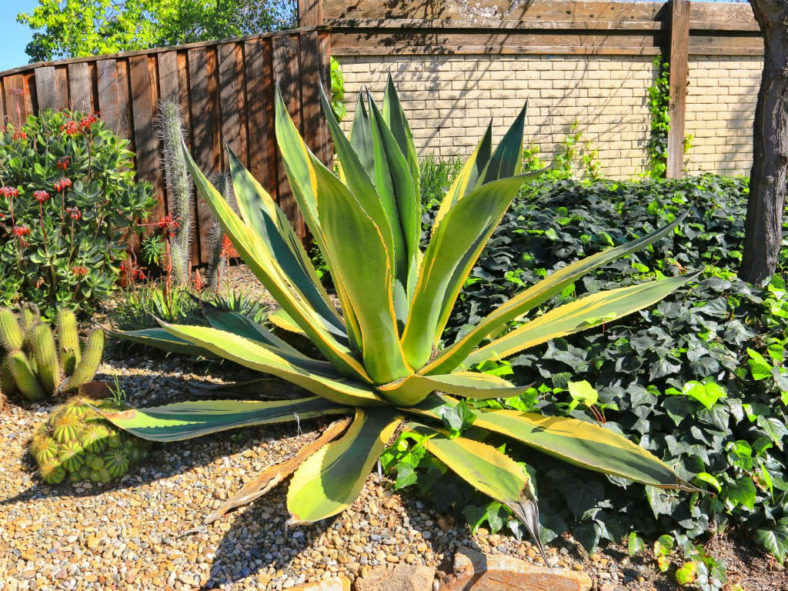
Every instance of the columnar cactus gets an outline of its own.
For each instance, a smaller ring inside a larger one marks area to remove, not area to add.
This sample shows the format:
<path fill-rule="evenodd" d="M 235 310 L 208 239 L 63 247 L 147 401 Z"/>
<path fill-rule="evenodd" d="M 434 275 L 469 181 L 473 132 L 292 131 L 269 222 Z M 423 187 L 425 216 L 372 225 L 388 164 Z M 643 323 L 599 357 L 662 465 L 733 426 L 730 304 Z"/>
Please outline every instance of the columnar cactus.
<path fill-rule="evenodd" d="M 17 393 L 29 400 L 38 400 L 58 393 L 72 391 L 92 380 L 98 368 L 103 351 L 104 335 L 101 330 L 94 330 L 89 336 L 83 349 L 80 344 L 75 315 L 69 310 L 60 310 L 57 316 L 58 344 L 50 326 L 42 322 L 35 311 L 25 308 L 21 313 L 22 326 L 8 308 L 0 308 L 0 351 L 3 355 L 0 364 L 0 392 L 7 394 Z"/>
<path fill-rule="evenodd" d="M 112 400 L 97 401 L 79 397 L 75 397 L 55 411 L 46 422 L 37 429 L 30 443 L 30 451 L 37 463 L 41 477 L 47 484 L 58 484 L 67 479 L 71 482 L 88 481 L 104 483 L 124 475 L 132 465 L 144 458 L 149 447 L 148 442 L 122 432 L 101 417 L 91 405 L 105 411 L 117 411 L 122 409 Z"/>

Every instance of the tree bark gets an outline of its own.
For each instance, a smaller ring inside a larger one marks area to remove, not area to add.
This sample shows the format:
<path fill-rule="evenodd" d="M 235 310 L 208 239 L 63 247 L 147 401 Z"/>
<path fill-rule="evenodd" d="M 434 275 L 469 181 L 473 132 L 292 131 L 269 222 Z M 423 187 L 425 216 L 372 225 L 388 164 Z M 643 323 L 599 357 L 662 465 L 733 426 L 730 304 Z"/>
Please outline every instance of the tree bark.
<path fill-rule="evenodd" d="M 782 239 L 782 226 L 788 179 L 788 0 L 751 0 L 753 11 L 764 37 L 764 66 L 755 114 L 754 131 L 753 164 L 750 177 L 750 191 L 746 221 L 742 264 L 739 273 L 740 278 L 755 284 L 762 284 L 768 281 L 776 270 Z"/>

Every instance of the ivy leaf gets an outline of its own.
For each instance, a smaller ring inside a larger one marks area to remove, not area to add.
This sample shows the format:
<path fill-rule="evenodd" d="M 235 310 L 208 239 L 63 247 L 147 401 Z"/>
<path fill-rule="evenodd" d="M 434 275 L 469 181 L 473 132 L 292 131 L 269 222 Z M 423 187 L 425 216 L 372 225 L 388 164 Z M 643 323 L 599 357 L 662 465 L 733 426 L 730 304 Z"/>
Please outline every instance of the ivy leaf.
<path fill-rule="evenodd" d="M 569 406 L 570 411 L 575 409 L 580 403 L 590 407 L 597 403 L 598 397 L 598 392 L 588 381 L 584 380 L 583 381 L 575 382 L 570 381 L 567 385 L 572 401 Z"/>
<path fill-rule="evenodd" d="M 646 546 L 644 540 L 634 532 L 630 532 L 628 540 L 628 552 L 630 557 L 635 555 L 644 550 Z"/>
<path fill-rule="evenodd" d="M 788 518 L 783 518 L 778 523 L 774 529 L 760 529 L 756 531 L 756 537 L 761 544 L 782 563 L 784 562 L 788 553 Z"/>
<path fill-rule="evenodd" d="M 766 379 L 772 376 L 772 365 L 759 353 L 750 348 L 747 348 L 747 352 L 750 358 L 748 361 L 753 379 L 757 381 Z"/>
<path fill-rule="evenodd" d="M 702 383 L 694 380 L 687 382 L 682 389 L 682 394 L 686 395 L 697 400 L 708 409 L 712 408 L 720 398 L 727 398 L 727 394 L 725 388 L 718 384 L 713 380 L 706 378 Z"/>
<path fill-rule="evenodd" d="M 754 508 L 756 497 L 756 489 L 751 477 L 743 476 L 737 480 L 731 485 L 726 487 L 725 494 L 726 498 L 733 503 L 734 507 L 737 505 L 741 505 L 751 510 L 755 509 Z"/>

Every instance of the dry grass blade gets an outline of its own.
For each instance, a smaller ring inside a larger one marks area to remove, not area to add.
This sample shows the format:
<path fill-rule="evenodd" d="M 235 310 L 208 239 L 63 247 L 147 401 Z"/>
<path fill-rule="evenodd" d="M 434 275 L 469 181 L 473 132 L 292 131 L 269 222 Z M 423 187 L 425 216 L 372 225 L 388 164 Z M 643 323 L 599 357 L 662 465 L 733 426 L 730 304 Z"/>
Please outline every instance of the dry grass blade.
<path fill-rule="evenodd" d="M 206 517 L 204 524 L 209 524 L 217 520 L 230 510 L 249 503 L 267 493 L 295 471 L 301 463 L 325 445 L 338 437 L 350 425 L 351 417 L 332 422 L 328 427 L 318 438 L 303 448 L 293 456 L 283 461 L 267 467 L 256 477 L 248 483 L 213 513 Z"/>

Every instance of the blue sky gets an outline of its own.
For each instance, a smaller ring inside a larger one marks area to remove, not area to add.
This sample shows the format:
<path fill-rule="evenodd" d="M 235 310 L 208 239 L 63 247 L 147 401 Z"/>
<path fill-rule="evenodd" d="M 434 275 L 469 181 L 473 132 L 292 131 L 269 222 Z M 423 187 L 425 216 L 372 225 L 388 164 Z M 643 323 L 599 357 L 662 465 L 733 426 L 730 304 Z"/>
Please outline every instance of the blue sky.
<path fill-rule="evenodd" d="M 2 30 L 4 48 L 0 55 L 0 71 L 15 67 L 24 65 L 29 62 L 29 58 L 25 53 L 25 47 L 32 37 L 32 30 L 26 25 L 16 23 L 16 15 L 21 12 L 31 12 L 34 6 L 38 4 L 37 0 L 5 0 L 0 3 L 0 23 L 3 23 Z"/>

